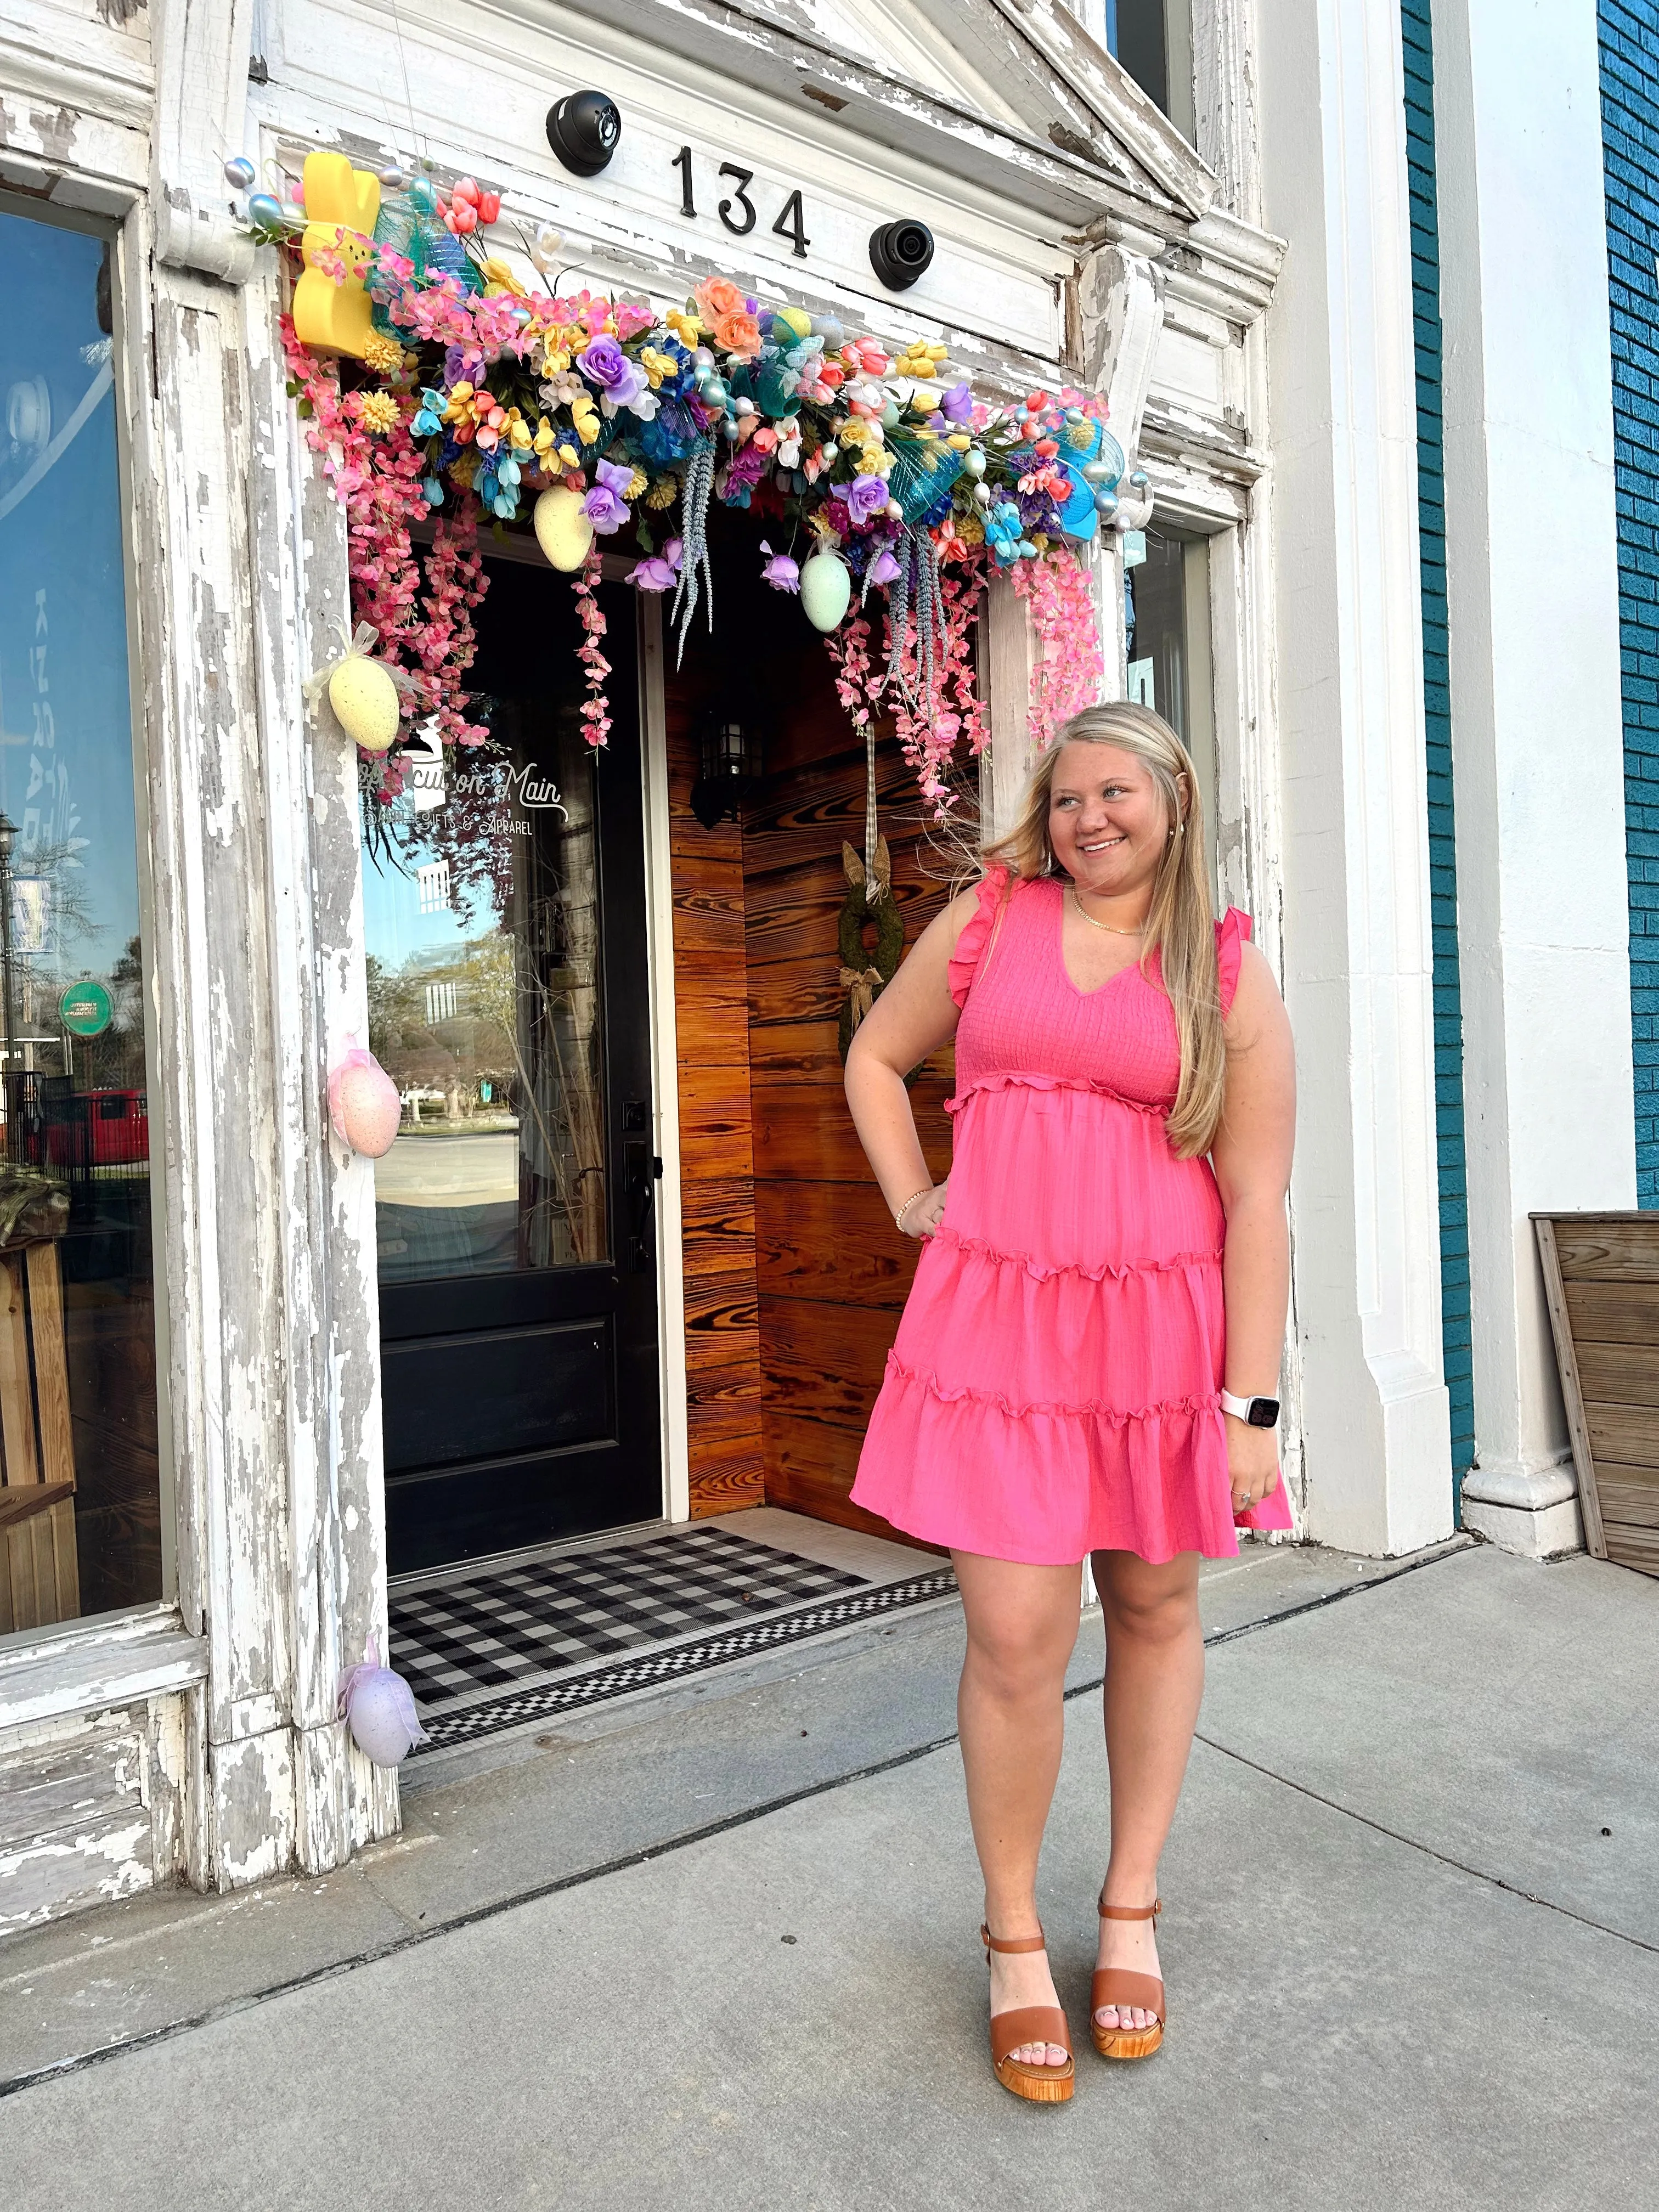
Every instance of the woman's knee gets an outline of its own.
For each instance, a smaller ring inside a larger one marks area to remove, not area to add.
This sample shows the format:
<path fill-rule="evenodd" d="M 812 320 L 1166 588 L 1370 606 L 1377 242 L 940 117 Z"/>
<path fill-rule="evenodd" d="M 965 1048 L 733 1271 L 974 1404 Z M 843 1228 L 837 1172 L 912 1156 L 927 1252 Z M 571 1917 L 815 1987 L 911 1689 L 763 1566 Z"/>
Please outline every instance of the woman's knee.
<path fill-rule="evenodd" d="M 1179 1559 L 1155 1568 L 1137 1559 L 1109 1555 L 1103 1571 L 1097 1554 L 1097 1576 L 1109 1639 L 1114 1633 L 1149 1645 L 1179 1643 L 1199 1631 L 1196 1566 Z"/>
<path fill-rule="evenodd" d="M 1052 1589 L 1027 1587 L 1024 1577 L 963 1577 L 969 1664 L 975 1674 L 994 1690 L 1014 1695 L 1042 1691 L 1061 1682 L 1079 1630 L 1078 1598 Z"/>

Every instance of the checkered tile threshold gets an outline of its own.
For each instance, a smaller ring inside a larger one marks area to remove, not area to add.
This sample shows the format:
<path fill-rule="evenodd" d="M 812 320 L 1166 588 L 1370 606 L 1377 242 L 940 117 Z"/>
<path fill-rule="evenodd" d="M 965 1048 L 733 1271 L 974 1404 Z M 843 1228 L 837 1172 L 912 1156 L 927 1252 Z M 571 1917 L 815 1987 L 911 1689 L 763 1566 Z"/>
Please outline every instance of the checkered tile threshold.
<path fill-rule="evenodd" d="M 434 1750 L 668 1681 L 874 1615 L 951 1594 L 956 1583 L 948 1568 L 884 1585 L 708 1525 L 673 1535 L 610 1546 L 486 1571 L 459 1570 L 453 1577 L 391 1594 L 392 1662 L 409 1679 Z"/>

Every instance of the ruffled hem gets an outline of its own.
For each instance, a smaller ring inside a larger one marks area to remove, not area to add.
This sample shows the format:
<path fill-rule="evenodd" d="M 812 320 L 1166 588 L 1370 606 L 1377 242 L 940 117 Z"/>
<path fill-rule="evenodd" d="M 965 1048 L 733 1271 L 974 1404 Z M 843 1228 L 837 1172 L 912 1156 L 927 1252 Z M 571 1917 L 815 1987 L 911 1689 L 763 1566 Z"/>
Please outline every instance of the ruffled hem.
<path fill-rule="evenodd" d="M 1237 1554 L 1223 1425 L 1218 1408 L 1150 1408 L 1141 1414 L 1030 1409 L 1017 1414 L 969 1392 L 945 1393 L 890 1364 L 861 1454 L 852 1501 L 922 1541 L 1023 1564 L 1073 1565 L 1094 1550 L 1127 1550 L 1158 1565 L 1190 1550 L 1217 1559 Z"/>
<path fill-rule="evenodd" d="M 1243 944 L 1251 937 L 1251 919 L 1240 909 L 1231 906 L 1216 926 L 1218 997 L 1224 1015 L 1230 1010 L 1237 986 L 1242 963 Z"/>
<path fill-rule="evenodd" d="M 1219 1395 L 1174 1399 L 1134 1409 L 1122 1409 L 1097 1400 L 1072 1402 L 1052 1401 L 1012 1401 L 1004 1392 L 972 1384 L 946 1384 L 933 1373 L 911 1368 L 893 1351 L 889 1352 L 884 1374 L 897 1376 L 902 1384 L 919 1386 L 943 1404 L 966 1400 L 980 1405 L 994 1406 L 1015 1420 L 1039 1415 L 1101 1421 L 1117 1427 L 1179 1415 L 1194 1417 L 1219 1411 Z"/>
<path fill-rule="evenodd" d="M 946 1114 L 958 1114 L 970 1099 L 983 1093 L 998 1093 L 1013 1090 L 1042 1092 L 1075 1092 L 1099 1097 L 1143 1115 L 1167 1117 L 1174 1103 L 1173 1097 L 1149 1101 L 1126 1094 L 1100 1079 L 1057 1076 L 1036 1073 L 999 1071 L 972 1078 L 944 1103 Z"/>
<path fill-rule="evenodd" d="M 1172 1273 L 1195 1266 L 1219 1266 L 1223 1255 L 1218 1250 L 1193 1250 L 1160 1257 L 1133 1260 L 1119 1265 L 1089 1266 L 1079 1262 L 1043 1263 L 1028 1253 L 1000 1249 L 981 1237 L 961 1235 L 945 1222 L 930 1236 L 929 1244 L 957 1253 L 964 1259 L 983 1260 L 1000 1268 L 1019 1270 L 1036 1281 L 1069 1278 L 1089 1282 L 1122 1281 L 1135 1276 Z"/>
<path fill-rule="evenodd" d="M 975 912 L 960 933 L 948 965 L 947 976 L 949 992 L 958 1008 L 963 1007 L 993 924 L 996 908 L 1009 881 L 1010 871 L 1004 866 L 990 869 L 981 883 Z"/>

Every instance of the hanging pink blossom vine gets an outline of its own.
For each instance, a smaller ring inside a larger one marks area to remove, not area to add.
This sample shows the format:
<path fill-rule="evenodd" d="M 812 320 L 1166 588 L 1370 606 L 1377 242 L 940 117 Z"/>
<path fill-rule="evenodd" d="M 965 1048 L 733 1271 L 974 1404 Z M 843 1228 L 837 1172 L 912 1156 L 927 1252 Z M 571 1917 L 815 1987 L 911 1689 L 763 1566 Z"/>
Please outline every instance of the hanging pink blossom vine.
<path fill-rule="evenodd" d="M 1058 547 L 1037 560 L 1020 562 L 1012 571 L 1013 588 L 1026 605 L 1037 646 L 1031 681 L 1027 726 L 1034 745 L 1041 751 L 1053 744 L 1056 730 L 1074 714 L 1098 702 L 1103 686 L 1103 660 L 1092 590 L 1087 572 L 1070 550 Z"/>
<path fill-rule="evenodd" d="M 861 611 L 824 641 L 836 670 L 836 694 L 859 733 L 866 734 L 873 714 L 889 708 L 901 747 L 937 817 L 943 819 L 957 797 L 946 780 L 951 764 L 964 737 L 969 757 L 978 757 L 988 738 L 983 707 L 978 696 L 973 628 L 985 583 L 984 568 L 977 562 L 958 562 L 940 574 L 940 592 L 944 617 L 932 698 L 925 693 L 915 621 L 908 617 L 902 650 L 894 654 L 890 617 L 884 625 L 888 648 L 878 670 L 871 663 L 871 623 Z"/>
<path fill-rule="evenodd" d="M 596 592 L 601 573 L 602 553 L 597 544 L 591 548 L 583 568 L 573 576 L 573 587 L 584 636 L 577 653 L 586 672 L 587 696 L 580 710 L 584 738 L 592 748 L 605 745 L 611 726 L 605 685 L 612 666 L 602 650 L 602 642 L 607 633 L 607 620 Z"/>

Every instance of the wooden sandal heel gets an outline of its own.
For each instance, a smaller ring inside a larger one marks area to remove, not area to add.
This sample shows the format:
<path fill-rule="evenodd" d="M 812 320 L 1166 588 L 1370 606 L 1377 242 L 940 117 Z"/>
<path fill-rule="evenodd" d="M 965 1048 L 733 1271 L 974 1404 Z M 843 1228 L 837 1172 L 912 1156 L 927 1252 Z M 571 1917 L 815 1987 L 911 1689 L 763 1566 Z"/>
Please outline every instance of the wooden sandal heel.
<path fill-rule="evenodd" d="M 1051 2104 L 1069 2100 L 1074 2093 L 1075 2069 L 1068 2025 L 1063 2010 L 1057 2006 L 1022 2007 L 991 2015 L 990 2042 L 994 2069 L 1000 2083 L 1012 2095 L 1033 2103 Z M 1064 2066 L 1031 2066 L 1017 2061 L 1010 2055 L 1024 2046 L 1038 2042 L 1061 2046 L 1067 2053 Z M 1046 1940 L 1041 1930 L 1035 1938 L 1001 1940 L 993 1937 L 984 1923 L 980 1933 L 988 1953 L 1017 1954 L 1045 1950 Z"/>
<path fill-rule="evenodd" d="M 1166 2014 L 1164 1984 L 1159 1978 L 1126 1970 L 1103 1967 L 1096 1971 L 1091 1984 L 1091 2027 L 1095 2047 L 1103 2058 L 1134 2061 L 1152 2055 L 1163 2043 Z M 1103 2029 L 1096 2015 L 1106 2007 L 1137 2008 L 1154 2014 L 1153 2024 L 1145 2028 Z M 1162 1909 L 1161 1899 L 1146 1908 L 1108 1905 L 1103 1894 L 1097 1905 L 1101 1918 L 1121 1921 L 1156 1920 Z"/>

